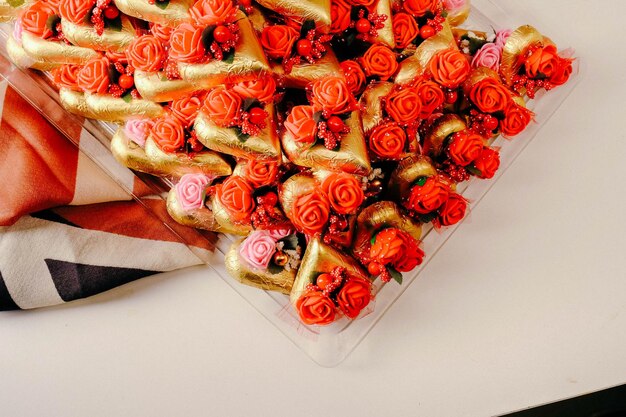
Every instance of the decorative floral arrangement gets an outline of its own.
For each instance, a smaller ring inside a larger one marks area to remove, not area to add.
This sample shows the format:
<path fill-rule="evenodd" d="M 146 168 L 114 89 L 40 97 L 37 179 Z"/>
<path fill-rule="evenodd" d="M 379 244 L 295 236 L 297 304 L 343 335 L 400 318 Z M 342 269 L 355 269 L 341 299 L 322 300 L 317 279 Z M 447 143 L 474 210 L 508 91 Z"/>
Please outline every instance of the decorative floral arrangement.
<path fill-rule="evenodd" d="M 552 41 L 530 25 L 488 33 L 458 28 L 470 14 L 469 0 L 333 0 L 327 3 L 316 0 L 196 0 L 188 3 L 165 0 L 30 0 L 9 17 L 17 19 L 7 47 L 12 60 L 19 66 L 49 71 L 67 111 L 120 124 L 111 142 L 112 153 L 121 163 L 133 169 L 175 180 L 167 200 L 168 211 L 177 222 L 192 227 L 240 236 L 225 255 L 225 266 L 234 279 L 248 285 L 288 295 L 294 311 L 305 325 L 319 326 L 360 318 L 374 309 L 378 282 L 397 281 L 423 263 L 426 256 L 421 243 L 423 226 L 430 224 L 437 230 L 455 225 L 464 219 L 472 203 L 459 194 L 459 183 L 494 178 L 500 166 L 500 149 L 492 144 L 499 135 L 512 140 L 534 122 L 534 114 L 526 105 L 540 90 L 549 91 L 566 83 L 573 72 L 573 57 L 559 51 Z"/>

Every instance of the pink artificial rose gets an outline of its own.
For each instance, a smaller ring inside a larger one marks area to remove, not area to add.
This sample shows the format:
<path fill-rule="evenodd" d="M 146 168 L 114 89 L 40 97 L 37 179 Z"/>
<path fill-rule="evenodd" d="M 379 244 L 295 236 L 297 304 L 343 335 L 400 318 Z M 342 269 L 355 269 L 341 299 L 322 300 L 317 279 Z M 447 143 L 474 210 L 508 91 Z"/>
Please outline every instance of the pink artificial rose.
<path fill-rule="evenodd" d="M 203 174 L 185 174 L 175 186 L 178 200 L 184 210 L 189 210 L 202 208 L 204 203 L 204 194 L 207 187 L 211 182 L 211 178 Z"/>
<path fill-rule="evenodd" d="M 255 231 L 248 236 L 241 245 L 239 252 L 241 256 L 247 263 L 253 267 L 263 270 L 266 270 L 272 257 L 276 251 L 276 240 L 272 237 L 268 231 L 260 230 L 262 231 Z"/>
<path fill-rule="evenodd" d="M 509 38 L 513 31 L 511 29 L 507 29 L 505 30 L 499 31 L 496 33 L 495 44 L 502 49 L 504 47 L 507 40 Z"/>
<path fill-rule="evenodd" d="M 284 238 L 292 234 L 293 234 L 293 230 L 290 228 L 283 228 L 279 229 L 273 229 L 269 231 L 270 237 L 271 235 L 274 239 L 279 240 Z"/>
<path fill-rule="evenodd" d="M 23 27 L 21 21 L 22 20 L 17 19 L 14 25 L 13 36 L 13 38 L 19 43 L 21 43 L 22 39 L 22 35 Z"/>
<path fill-rule="evenodd" d="M 502 49 L 494 43 L 487 43 L 477 52 L 472 61 L 472 68 L 482 67 L 486 67 L 491 69 L 497 72 L 499 70 L 502 53 Z"/>
<path fill-rule="evenodd" d="M 124 128 L 124 132 L 126 136 L 138 145 L 143 148 L 145 144 L 146 139 L 154 123 L 151 119 L 133 119 L 128 121 L 127 121 Z"/>
<path fill-rule="evenodd" d="M 466 0 L 444 0 L 444 5 L 445 9 L 452 12 L 460 10 L 466 6 Z"/>

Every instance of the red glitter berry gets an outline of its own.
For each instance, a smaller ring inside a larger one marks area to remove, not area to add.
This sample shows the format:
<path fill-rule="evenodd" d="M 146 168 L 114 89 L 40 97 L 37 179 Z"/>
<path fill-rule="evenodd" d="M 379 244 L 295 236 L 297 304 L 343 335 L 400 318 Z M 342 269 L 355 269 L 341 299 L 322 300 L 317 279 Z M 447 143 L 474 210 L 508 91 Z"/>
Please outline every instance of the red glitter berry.
<path fill-rule="evenodd" d="M 363 18 L 360 18 L 356 23 L 355 27 L 357 32 L 361 33 L 365 33 L 369 32 L 371 27 L 371 23 L 367 19 Z"/>
<path fill-rule="evenodd" d="M 298 55 L 302 56 L 306 56 L 305 57 L 310 55 L 313 49 L 313 45 L 311 41 L 307 39 L 301 39 L 297 42 L 296 47 Z"/>
<path fill-rule="evenodd" d="M 231 32 L 230 31 L 226 26 L 222 25 L 216 27 L 213 33 L 213 37 L 217 42 L 224 43 L 230 40 L 232 36 Z"/>
<path fill-rule="evenodd" d="M 133 77 L 125 74 L 121 74 L 119 78 L 118 82 L 120 86 L 121 87 L 126 90 L 132 88 L 134 85 L 134 81 Z"/>

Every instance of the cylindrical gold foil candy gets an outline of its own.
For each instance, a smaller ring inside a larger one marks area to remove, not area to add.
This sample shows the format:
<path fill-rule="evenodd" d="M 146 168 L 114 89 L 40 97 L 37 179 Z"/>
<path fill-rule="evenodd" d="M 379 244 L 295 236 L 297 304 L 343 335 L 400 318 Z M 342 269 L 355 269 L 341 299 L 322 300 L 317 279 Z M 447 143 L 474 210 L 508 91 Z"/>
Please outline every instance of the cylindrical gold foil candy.
<path fill-rule="evenodd" d="M 340 266 L 346 268 L 346 272 L 348 276 L 369 280 L 369 276 L 359 263 L 351 256 L 322 243 L 318 238 L 314 238 L 309 241 L 293 285 L 290 295 L 290 300 L 293 305 L 306 291 L 306 286 L 314 282 L 318 275 L 322 273 L 331 273 L 335 267 Z"/>
<path fill-rule="evenodd" d="M 234 56 L 232 62 L 216 60 L 213 60 L 205 64 L 196 64 L 178 63 L 179 71 L 182 78 L 192 83 L 205 86 L 208 81 L 211 87 L 223 84 L 228 80 L 248 74 L 260 72 L 270 71 L 269 64 L 250 21 L 245 16 L 240 10 L 237 15 L 237 22 L 239 26 L 239 32 L 240 38 L 235 50 Z"/>
<path fill-rule="evenodd" d="M 200 83 L 192 83 L 183 79 L 168 80 L 164 72 L 152 73 L 136 70 L 134 74 L 134 78 L 135 86 L 142 97 L 147 100 L 161 103 L 175 100 L 195 91 L 205 89 Z M 208 86 L 210 82 L 205 83 Z"/>
<path fill-rule="evenodd" d="M 211 196 L 209 200 L 209 204 L 217 222 L 219 223 L 223 233 L 227 233 L 242 236 L 246 236 L 254 230 L 251 225 L 238 224 L 232 221 L 230 215 L 220 202 L 216 196 Z"/>
<path fill-rule="evenodd" d="M 91 110 L 87 104 L 85 94 L 82 92 L 73 91 L 73 90 L 65 88 L 61 88 L 59 91 L 59 95 L 60 101 L 63 107 L 68 111 L 72 113 L 83 117 L 90 118 L 97 118 L 97 115 Z"/>
<path fill-rule="evenodd" d="M 310 20 L 314 21 L 321 28 L 326 31 L 330 30 L 331 22 L 331 0 L 259 0 L 258 3 L 262 6 L 267 8 L 287 17 L 294 18 L 301 21 Z"/>
<path fill-rule="evenodd" d="M 309 173 L 300 173 L 289 178 L 281 184 L 279 186 L 279 199 L 284 212 L 288 218 L 292 218 L 293 205 L 295 201 L 299 196 L 310 193 L 318 187 L 319 185 L 318 181 Z"/>
<path fill-rule="evenodd" d="M 207 230 L 217 232 L 224 232 L 220 224 L 216 220 L 211 210 L 204 206 L 202 208 L 190 210 L 185 210 L 180 204 L 175 187 L 174 187 L 168 192 L 167 205 L 167 210 L 171 217 L 177 222 L 182 225 L 204 230 Z"/>
<path fill-rule="evenodd" d="M 315 80 L 329 76 L 338 76 L 343 78 L 344 76 L 337 58 L 333 51 L 329 50 L 325 55 L 313 64 L 306 62 L 293 66 L 292 70 L 289 74 L 285 74 L 282 64 L 271 62 L 272 71 L 276 74 L 283 80 L 286 87 L 304 89 L 309 84 Z"/>
<path fill-rule="evenodd" d="M 354 243 L 352 249 L 355 254 L 362 253 L 366 253 L 371 244 L 371 240 L 374 235 L 382 229 L 390 227 L 399 229 L 406 232 L 418 241 L 421 237 L 421 225 L 413 220 L 402 212 L 401 208 L 393 202 L 389 201 L 384 201 L 373 204 L 362 211 L 357 218 L 357 224 Z"/>
<path fill-rule="evenodd" d="M 114 0 L 115 4 L 120 11 L 126 15 L 131 16 L 150 22 L 157 23 L 171 27 L 175 27 L 183 23 L 192 21 L 188 11 L 189 7 L 193 2 L 190 0 L 170 0 L 166 7 L 162 8 L 155 3 L 151 3 L 146 0 Z"/>
<path fill-rule="evenodd" d="M 243 239 L 233 243 L 227 253 L 224 260 L 226 269 L 231 276 L 240 283 L 265 290 L 279 292 L 285 294 L 289 294 L 292 288 L 295 279 L 296 273 L 295 269 L 288 271 L 283 268 L 281 272 L 274 274 L 266 270 L 252 269 L 240 256 L 239 252 Z"/>
<path fill-rule="evenodd" d="M 90 25 L 77 25 L 65 19 L 61 19 L 63 34 L 71 43 L 77 46 L 103 51 L 123 52 L 133 40 L 136 36 L 135 30 L 128 17 L 121 15 L 121 22 L 122 25 L 121 30 L 105 29 L 101 35 L 97 33 L 95 27 Z"/>
<path fill-rule="evenodd" d="M 322 143 L 318 143 L 308 148 L 304 148 L 296 142 L 289 132 L 285 131 L 282 137 L 282 143 L 284 152 L 293 163 L 303 166 L 318 169 L 326 169 L 334 171 L 342 171 L 355 174 L 367 176 L 371 171 L 371 167 L 366 146 L 360 118 L 360 113 L 357 111 L 352 113 L 345 123 L 350 129 L 350 133 L 342 136 L 339 150 L 329 150 Z"/>
<path fill-rule="evenodd" d="M 59 66 L 59 64 L 49 62 L 39 61 L 27 54 L 20 44 L 16 41 L 12 35 L 7 37 L 6 46 L 7 53 L 11 62 L 18 67 L 23 69 L 30 68 L 45 71 L 51 70 Z"/>
<path fill-rule="evenodd" d="M 401 161 L 391 175 L 389 183 L 388 192 L 390 197 L 398 201 L 403 197 L 407 196 L 415 181 L 421 177 L 431 177 L 437 175 L 437 171 L 428 157 L 421 155 L 415 155 Z"/>
<path fill-rule="evenodd" d="M 379 83 L 373 83 L 368 86 L 364 92 L 360 100 L 361 107 L 364 109 L 361 114 L 363 129 L 366 133 L 370 131 L 382 121 L 384 117 L 383 112 L 381 99 L 389 95 L 395 84 L 388 82 L 381 82 Z"/>
<path fill-rule="evenodd" d="M 42 63 L 57 64 L 83 64 L 90 60 L 99 56 L 97 52 L 89 48 L 85 48 L 66 44 L 65 42 L 48 41 L 24 31 L 22 33 L 22 47 L 27 54 L 37 61 Z"/>
<path fill-rule="evenodd" d="M 163 114 L 163 107 L 160 105 L 151 101 L 142 99 L 132 99 L 128 101 L 121 98 L 117 98 L 111 95 L 97 94 L 93 94 L 85 93 L 86 104 L 97 119 L 112 122 L 123 122 L 132 118 L 141 117 L 153 118 L 158 117 Z"/>
<path fill-rule="evenodd" d="M 465 122 L 459 115 L 449 113 L 442 116 L 434 122 L 425 136 L 424 141 L 429 147 L 435 155 L 439 155 L 443 150 L 443 144 L 447 137 L 453 134 L 467 129 Z"/>
<path fill-rule="evenodd" d="M 259 135 L 245 138 L 241 137 L 236 128 L 224 128 L 216 126 L 203 111 L 199 112 L 195 122 L 194 127 L 196 133 L 199 141 L 205 145 L 208 149 L 240 157 L 281 161 L 281 151 L 279 139 L 276 132 L 275 119 L 275 110 L 272 104 L 265 105 L 265 110 L 268 114 L 265 128 L 260 131 Z"/>
<path fill-rule="evenodd" d="M 537 29 L 529 25 L 525 25 L 518 28 L 510 35 L 505 44 L 503 50 L 500 68 L 500 73 L 507 84 L 511 86 L 514 76 L 518 74 L 523 62 L 521 58 L 531 46 L 539 44 L 543 45 L 552 43 L 549 39 L 545 38 Z"/>
<path fill-rule="evenodd" d="M 382 28 L 378 30 L 377 36 L 374 41 L 374 43 L 381 43 L 386 45 L 393 49 L 395 46 L 395 40 L 393 30 L 393 15 L 391 9 L 391 0 L 378 0 L 375 12 L 379 15 L 383 15 L 387 16 L 387 17 Z"/>

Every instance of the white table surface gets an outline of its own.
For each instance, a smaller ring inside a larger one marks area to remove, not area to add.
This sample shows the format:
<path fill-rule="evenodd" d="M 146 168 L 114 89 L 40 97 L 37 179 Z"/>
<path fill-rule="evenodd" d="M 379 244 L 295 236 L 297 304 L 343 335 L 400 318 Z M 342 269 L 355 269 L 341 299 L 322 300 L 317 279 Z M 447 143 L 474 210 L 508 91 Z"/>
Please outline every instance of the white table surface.
<path fill-rule="evenodd" d="M 626 56 L 624 52 L 626 0 L 605 0 L 502 0 L 502 4 L 529 15 L 528 22 L 562 35 L 558 42 L 574 46 L 587 63 L 587 77 L 421 275 L 348 359 L 336 369 L 323 369 L 312 362 L 220 279 L 201 267 L 145 279 L 91 299 L 51 309 L 0 314 L 0 415 L 5 416 L 332 416 L 490 416 L 626 383 L 626 196 L 623 184 L 626 153 Z"/>

